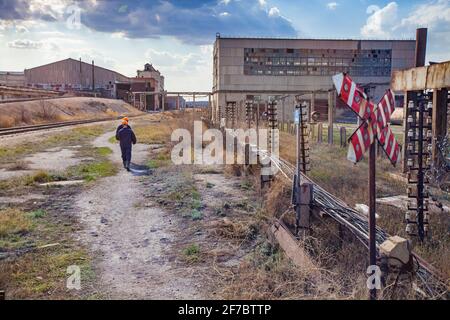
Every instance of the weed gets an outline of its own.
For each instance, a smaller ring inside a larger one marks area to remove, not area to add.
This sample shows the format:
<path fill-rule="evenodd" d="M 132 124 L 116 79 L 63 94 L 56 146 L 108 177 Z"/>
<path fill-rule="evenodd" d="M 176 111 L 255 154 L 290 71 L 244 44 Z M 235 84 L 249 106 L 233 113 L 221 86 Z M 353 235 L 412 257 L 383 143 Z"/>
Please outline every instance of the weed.
<path fill-rule="evenodd" d="M 197 262 L 200 260 L 200 247 L 198 246 L 199 245 L 194 243 L 184 248 L 183 253 L 184 256 L 187 262 L 192 262 L 190 263 Z"/>
<path fill-rule="evenodd" d="M 103 156 L 107 156 L 113 153 L 113 151 L 108 147 L 98 147 L 95 149 L 98 155 Z"/>
<path fill-rule="evenodd" d="M 31 212 L 30 212 L 26 215 L 29 215 L 27 216 L 33 219 L 37 219 L 45 217 L 47 213 L 46 212 L 45 210 L 39 209 Z"/>
<path fill-rule="evenodd" d="M 113 136 L 109 138 L 108 141 L 109 143 L 114 144 L 118 143 L 119 141 L 115 138 L 117 137 Z"/>
<path fill-rule="evenodd" d="M 191 214 L 192 220 L 201 220 L 203 216 L 201 212 L 199 210 L 193 209 L 195 210 L 192 210 Z"/>
<path fill-rule="evenodd" d="M 29 179 L 29 184 L 38 183 L 45 183 L 50 182 L 52 181 L 52 177 L 47 172 L 43 171 L 40 171 L 30 176 Z"/>
<path fill-rule="evenodd" d="M 89 182 L 90 181 L 94 181 L 101 177 L 114 176 L 117 172 L 117 168 L 112 162 L 108 161 L 101 161 L 99 162 L 94 162 L 86 164 L 79 165 L 74 167 L 69 170 L 71 175 L 76 177 L 80 177 L 85 180 Z"/>
<path fill-rule="evenodd" d="M 17 234 L 22 234 L 28 232 L 32 228 L 32 224 L 30 220 L 23 211 L 16 209 L 5 209 L 0 211 L 0 238 L 5 238 Z"/>
<path fill-rule="evenodd" d="M 252 185 L 251 181 L 245 180 L 247 181 L 242 182 L 240 186 L 242 189 L 247 190 L 251 190 L 253 187 L 253 183 Z"/>

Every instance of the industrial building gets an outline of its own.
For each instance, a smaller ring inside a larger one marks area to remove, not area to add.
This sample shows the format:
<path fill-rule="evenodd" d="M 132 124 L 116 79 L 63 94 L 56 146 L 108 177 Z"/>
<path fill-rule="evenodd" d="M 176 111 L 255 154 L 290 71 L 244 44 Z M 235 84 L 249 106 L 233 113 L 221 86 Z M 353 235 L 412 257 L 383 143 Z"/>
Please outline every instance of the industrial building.
<path fill-rule="evenodd" d="M 223 37 L 217 34 L 214 46 L 213 67 L 213 111 L 217 120 L 221 108 L 230 103 L 235 103 L 242 109 L 246 99 L 257 101 L 264 107 L 269 100 L 277 98 L 279 104 L 285 105 L 286 117 L 291 117 L 295 95 L 303 95 L 325 118 L 329 99 L 327 91 L 333 90 L 332 76 L 341 72 L 346 72 L 360 85 L 366 90 L 369 96 L 377 102 L 389 86 L 393 71 L 415 67 L 416 40 L 336 40 L 302 39 L 246 38 Z M 350 116 L 345 108 L 337 105 L 337 116 Z"/>
<path fill-rule="evenodd" d="M 117 72 L 95 65 L 94 61 L 90 64 L 82 61 L 69 58 L 64 60 L 55 62 L 29 69 L 26 69 L 22 75 L 23 79 L 22 85 L 27 87 L 80 94 L 89 94 L 94 93 L 106 98 L 114 98 L 121 99 L 130 103 L 141 110 L 154 109 L 159 109 L 162 103 L 160 95 L 147 96 L 135 95 L 138 92 L 164 92 L 164 76 L 149 63 L 145 64 L 143 71 L 138 69 L 136 77 L 128 77 Z M 10 80 L 12 75 L 8 75 Z"/>
<path fill-rule="evenodd" d="M 0 71 L 0 85 L 18 87 L 24 86 L 25 84 L 25 77 L 24 72 L 3 71 Z"/>
<path fill-rule="evenodd" d="M 128 77 L 114 71 L 94 65 L 94 61 L 90 64 L 74 59 L 66 59 L 30 69 L 25 69 L 25 84 L 30 87 L 60 91 L 99 91 L 105 97 L 115 97 L 115 82 L 128 81 Z"/>

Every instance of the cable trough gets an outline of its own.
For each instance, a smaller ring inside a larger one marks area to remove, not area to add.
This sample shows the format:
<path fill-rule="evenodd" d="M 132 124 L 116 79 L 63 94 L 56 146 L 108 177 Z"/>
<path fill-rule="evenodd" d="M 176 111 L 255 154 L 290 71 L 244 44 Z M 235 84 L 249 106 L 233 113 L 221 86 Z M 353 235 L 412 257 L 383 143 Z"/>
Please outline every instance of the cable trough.
<path fill-rule="evenodd" d="M 344 202 L 325 190 L 303 173 L 301 179 L 309 182 L 314 185 L 313 198 L 313 205 L 318 209 L 324 212 L 340 224 L 344 226 L 368 249 L 368 238 L 369 228 L 367 219 L 359 214 L 356 210 L 351 208 Z M 448 291 L 447 284 L 442 281 L 436 270 L 413 252 L 413 256 L 418 266 L 417 273 L 417 277 L 420 281 L 418 290 L 430 298 L 446 298 Z M 269 157 L 273 165 L 278 168 L 283 177 L 292 183 L 292 179 L 297 169 L 289 162 L 281 158 L 272 156 L 266 150 L 258 150 L 253 146 L 255 151 L 262 157 Z M 376 230 L 376 239 L 377 249 L 390 235 L 383 230 L 377 227 Z"/>

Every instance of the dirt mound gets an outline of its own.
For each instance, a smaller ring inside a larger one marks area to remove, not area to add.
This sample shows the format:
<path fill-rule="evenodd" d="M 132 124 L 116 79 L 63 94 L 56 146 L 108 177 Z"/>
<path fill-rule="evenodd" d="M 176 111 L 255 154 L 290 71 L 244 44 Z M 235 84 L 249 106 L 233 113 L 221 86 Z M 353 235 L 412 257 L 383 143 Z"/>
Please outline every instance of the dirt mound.
<path fill-rule="evenodd" d="M 6 103 L 0 105 L 0 127 L 8 127 L 37 124 L 50 122 L 76 120 L 105 118 L 113 118 L 124 114 L 128 116 L 142 114 L 137 109 L 121 100 L 83 97 L 72 97 L 66 98 Z"/>

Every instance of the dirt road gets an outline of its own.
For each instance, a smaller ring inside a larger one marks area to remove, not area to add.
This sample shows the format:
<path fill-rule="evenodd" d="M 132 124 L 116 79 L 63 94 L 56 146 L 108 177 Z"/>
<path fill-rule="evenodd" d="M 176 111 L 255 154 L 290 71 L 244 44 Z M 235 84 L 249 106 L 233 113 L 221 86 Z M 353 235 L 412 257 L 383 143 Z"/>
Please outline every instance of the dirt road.
<path fill-rule="evenodd" d="M 156 206 L 149 206 L 148 201 L 144 196 L 145 189 L 156 187 L 142 184 L 141 178 L 122 169 L 116 176 L 105 178 L 94 187 L 80 194 L 75 201 L 79 217 L 84 227 L 79 237 L 96 253 L 94 263 L 100 282 L 100 290 L 107 298 L 136 299 L 186 299 L 203 298 L 195 285 L 196 279 L 189 275 L 189 271 L 184 268 L 179 268 L 170 261 L 168 252 L 179 227 L 179 222 L 169 213 Z M 121 164 L 120 151 L 118 144 L 112 144 L 108 140 L 115 132 L 110 132 L 101 136 L 94 141 L 95 147 L 109 147 L 114 151 L 110 158 L 115 162 Z M 133 162 L 139 164 L 143 163 L 151 149 L 150 145 L 136 144 L 133 150 Z"/>

